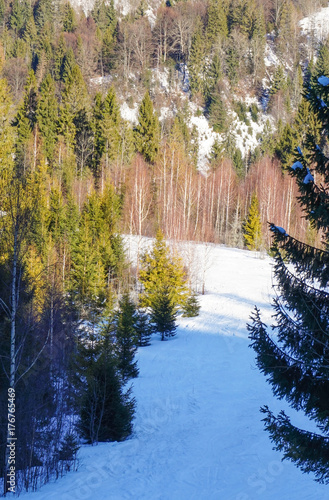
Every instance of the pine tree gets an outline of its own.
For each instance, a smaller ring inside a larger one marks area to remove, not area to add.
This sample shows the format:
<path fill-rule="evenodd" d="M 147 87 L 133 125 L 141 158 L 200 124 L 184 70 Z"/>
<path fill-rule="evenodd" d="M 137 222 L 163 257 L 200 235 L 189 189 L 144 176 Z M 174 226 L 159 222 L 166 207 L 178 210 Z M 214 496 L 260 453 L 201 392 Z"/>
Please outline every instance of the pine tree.
<path fill-rule="evenodd" d="M 139 121 L 137 126 L 134 130 L 136 148 L 144 157 L 148 161 L 152 163 L 155 161 L 159 149 L 160 139 L 160 128 L 158 118 L 153 109 L 152 101 L 148 92 L 146 92 L 139 109 Z"/>
<path fill-rule="evenodd" d="M 137 361 L 135 361 L 135 356 L 137 349 L 138 340 L 135 326 L 136 322 L 136 309 L 134 304 L 130 298 L 129 294 L 125 293 L 119 301 L 119 310 L 116 314 L 115 321 L 115 349 L 117 357 L 117 366 L 122 378 L 126 382 L 128 379 L 137 377 L 139 372 L 137 365 Z"/>
<path fill-rule="evenodd" d="M 259 210 L 259 201 L 255 193 L 252 197 L 248 215 L 244 224 L 243 231 L 245 243 L 249 250 L 260 250 L 262 243 L 262 228 L 260 215 Z"/>
<path fill-rule="evenodd" d="M 299 198 L 307 219 L 315 230 L 321 232 L 323 243 L 320 247 L 314 247 L 297 240 L 286 232 L 284 228 L 271 224 L 275 261 L 276 297 L 273 303 L 275 323 L 273 327 L 274 333 L 270 333 L 261 319 L 260 312 L 257 308 L 252 316 L 252 322 L 248 327 L 258 366 L 272 386 L 274 394 L 280 399 L 286 399 L 292 408 L 305 414 L 313 423 L 314 431 L 294 426 L 285 410 L 276 415 L 266 405 L 262 409 L 266 430 L 268 431 L 276 449 L 282 452 L 285 459 L 291 460 L 305 473 L 314 473 L 316 480 L 322 483 L 329 483 L 329 446 L 328 442 L 329 414 L 328 392 L 329 384 L 329 318 L 328 309 L 329 299 L 327 287 L 329 274 L 329 255 L 328 250 L 329 220 L 328 191 L 329 177 L 327 152 L 329 124 L 328 119 L 329 93 L 329 79 L 321 76 L 318 81 L 307 89 L 306 94 L 312 110 L 322 125 L 320 141 L 310 133 L 306 141 L 306 154 L 301 143 L 290 171 L 297 183 L 300 194 Z"/>

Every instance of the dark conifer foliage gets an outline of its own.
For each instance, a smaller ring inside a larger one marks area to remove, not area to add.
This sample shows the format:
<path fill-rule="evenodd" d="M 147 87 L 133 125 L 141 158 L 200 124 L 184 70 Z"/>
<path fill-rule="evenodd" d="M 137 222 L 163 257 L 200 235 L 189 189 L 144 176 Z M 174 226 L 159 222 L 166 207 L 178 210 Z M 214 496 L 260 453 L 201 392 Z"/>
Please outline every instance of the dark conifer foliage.
<path fill-rule="evenodd" d="M 140 309 L 137 311 L 137 315 L 135 324 L 135 328 L 137 336 L 138 342 L 138 346 L 142 347 L 150 345 L 150 338 L 153 332 L 153 329 L 148 315 L 144 310 Z"/>
<path fill-rule="evenodd" d="M 127 381 L 128 379 L 137 377 L 139 372 L 135 358 L 138 341 L 136 327 L 136 309 L 134 304 L 130 298 L 128 293 L 125 293 L 122 297 L 119 303 L 119 310 L 116 314 L 115 323 L 115 348 L 118 361 L 118 369 L 124 381 Z"/>
<path fill-rule="evenodd" d="M 305 472 L 313 472 L 318 482 L 329 483 L 329 404 L 328 400 L 329 382 L 329 295 L 327 290 L 329 275 L 328 233 L 329 229 L 329 206 L 328 183 L 329 179 L 328 138 L 329 125 L 328 118 L 329 92 L 329 79 L 322 76 L 306 90 L 306 96 L 314 113 L 321 124 L 321 133 L 320 140 L 309 132 L 305 147 L 299 145 L 295 160 L 290 170 L 297 182 L 300 193 L 300 201 L 312 226 L 322 233 L 323 241 L 322 248 L 313 247 L 302 242 L 287 234 L 283 228 L 271 224 L 270 228 L 273 234 L 273 251 L 275 255 L 276 298 L 273 305 L 275 323 L 273 327 L 274 334 L 270 334 L 260 318 L 260 311 L 256 308 L 252 316 L 252 323 L 248 326 L 259 369 L 264 373 L 272 386 L 274 394 L 280 399 L 285 398 L 294 410 L 303 411 L 317 426 L 317 433 L 295 427 L 286 413 L 282 411 L 276 417 L 266 405 L 263 409 L 265 426 L 269 432 L 276 449 L 283 452 L 283 457 L 292 461 Z"/>
<path fill-rule="evenodd" d="M 81 339 L 78 361 L 80 368 L 81 386 L 80 417 L 79 429 L 83 437 L 91 444 L 104 441 L 120 441 L 128 437 L 131 433 L 135 405 L 135 401 L 131 396 L 131 390 L 124 390 L 122 380 L 117 371 L 113 347 L 107 335 L 102 342 L 97 335 L 92 334 L 88 339 Z"/>
<path fill-rule="evenodd" d="M 159 287 L 155 295 L 151 310 L 151 320 L 154 326 L 155 331 L 161 335 L 161 340 L 163 341 L 167 338 L 175 336 L 177 327 L 176 323 L 177 313 L 170 289 L 168 286 Z"/>

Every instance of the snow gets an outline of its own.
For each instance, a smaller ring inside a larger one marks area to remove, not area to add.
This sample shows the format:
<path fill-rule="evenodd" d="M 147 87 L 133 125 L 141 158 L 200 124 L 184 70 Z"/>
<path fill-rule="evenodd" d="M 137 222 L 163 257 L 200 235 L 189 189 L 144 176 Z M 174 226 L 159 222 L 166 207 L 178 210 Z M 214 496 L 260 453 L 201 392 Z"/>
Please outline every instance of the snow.
<path fill-rule="evenodd" d="M 318 83 L 323 86 L 325 87 L 329 85 L 329 78 L 325 76 L 320 76 L 318 79 Z"/>
<path fill-rule="evenodd" d="M 272 232 L 278 232 L 282 234 L 283 235 L 287 235 L 286 230 L 283 228 L 279 226 L 271 225 L 271 228 L 270 228 Z"/>
<path fill-rule="evenodd" d="M 310 172 L 309 168 L 307 168 L 307 174 L 304 179 L 303 182 L 305 184 L 309 184 L 310 182 L 314 182 L 314 178 L 312 174 Z"/>
<path fill-rule="evenodd" d="M 208 168 L 209 164 L 209 157 L 214 143 L 216 139 L 220 139 L 221 136 L 213 130 L 205 116 L 202 115 L 198 116 L 192 115 L 189 121 L 190 127 L 195 126 L 198 132 L 198 140 L 199 144 L 198 157 L 198 169 L 202 172 L 206 172 Z M 197 107 L 190 103 L 190 107 L 193 113 Z"/>
<path fill-rule="evenodd" d="M 273 35 L 268 35 L 267 38 L 265 49 L 265 56 L 264 60 L 266 68 L 267 67 L 276 67 L 280 65 L 280 61 L 278 57 L 275 52 L 275 47 L 273 37 L 274 39 Z"/>
<path fill-rule="evenodd" d="M 299 23 L 301 28 L 302 34 L 310 36 L 310 35 L 314 35 L 317 39 L 321 41 L 325 39 L 329 34 L 329 6 L 324 8 L 310 16 L 303 18 Z"/>
<path fill-rule="evenodd" d="M 286 406 L 272 396 L 270 387 L 255 366 L 255 357 L 247 339 L 246 323 L 255 303 L 262 310 L 264 322 L 268 322 L 271 312 L 269 304 L 272 293 L 271 284 L 271 261 L 268 257 L 255 253 L 212 245 L 191 245 L 191 251 L 202 263 L 199 272 L 205 274 L 206 294 L 200 297 L 201 311 L 199 318 L 180 319 L 177 336 L 164 343 L 154 336 L 151 347 L 141 348 L 138 353 L 140 375 L 134 382 L 134 395 L 138 403 L 133 436 L 129 440 L 119 443 L 104 443 L 97 446 L 83 446 L 79 453 L 80 468 L 56 482 L 46 485 L 39 492 L 21 495 L 32 500 L 276 500 L 324 500 L 328 498 L 328 487 L 315 483 L 311 476 L 305 475 L 289 462 L 282 462 L 280 453 L 273 451 L 269 436 L 263 429 L 259 407 L 266 404 L 276 413 Z M 132 256 L 136 249 L 130 248 Z"/>
<path fill-rule="evenodd" d="M 296 161 L 291 167 L 292 170 L 301 169 L 303 169 L 304 168 L 301 162 L 300 161 Z"/>
<path fill-rule="evenodd" d="M 120 111 L 122 118 L 128 121 L 134 125 L 138 123 L 138 116 L 139 108 L 138 103 L 134 103 L 134 107 L 130 108 L 126 102 L 123 102 L 120 107 Z"/>

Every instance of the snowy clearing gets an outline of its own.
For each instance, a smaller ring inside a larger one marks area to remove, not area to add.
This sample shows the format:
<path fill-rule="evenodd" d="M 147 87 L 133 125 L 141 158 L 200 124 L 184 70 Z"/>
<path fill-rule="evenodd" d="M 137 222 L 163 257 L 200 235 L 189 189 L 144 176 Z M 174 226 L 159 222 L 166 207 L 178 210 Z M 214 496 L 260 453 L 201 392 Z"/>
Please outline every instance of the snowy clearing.
<path fill-rule="evenodd" d="M 259 407 L 267 403 L 275 412 L 287 406 L 273 398 L 269 385 L 255 367 L 253 351 L 248 347 L 246 324 L 255 303 L 262 309 L 264 322 L 270 317 L 271 283 L 271 259 L 255 253 L 212 245 L 191 245 L 191 254 L 200 258 L 200 273 L 205 272 L 206 294 L 200 298 L 202 308 L 199 318 L 180 319 L 177 337 L 163 343 L 155 336 L 150 347 L 141 348 L 138 353 L 140 376 L 134 382 L 134 392 L 137 402 L 137 409 L 133 436 L 126 442 L 102 444 L 94 447 L 84 446 L 79 453 L 80 466 L 78 471 L 67 475 L 57 482 L 44 486 L 39 492 L 25 495 L 32 500 L 99 500 L 292 500 L 323 500 L 329 497 L 327 487 L 319 485 L 288 462 L 281 462 L 280 454 L 273 451 L 268 435 L 264 432 Z M 136 254 L 136 238 L 131 249 L 131 255 Z"/>
<path fill-rule="evenodd" d="M 319 11 L 308 17 L 306 17 L 299 22 L 301 29 L 303 34 L 310 35 L 313 33 L 320 41 L 324 40 L 329 34 L 329 6 L 324 8 Z"/>

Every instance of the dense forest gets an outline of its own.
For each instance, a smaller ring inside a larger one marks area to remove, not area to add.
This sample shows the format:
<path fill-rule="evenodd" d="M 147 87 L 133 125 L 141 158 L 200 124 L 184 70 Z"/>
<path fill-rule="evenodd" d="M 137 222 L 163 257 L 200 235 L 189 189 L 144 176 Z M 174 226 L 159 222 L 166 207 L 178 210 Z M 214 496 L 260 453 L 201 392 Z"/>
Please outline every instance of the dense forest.
<path fill-rule="evenodd" d="M 103 440 L 123 440 L 131 433 L 135 401 L 126 382 L 139 374 L 133 357 L 138 346 L 147 345 L 151 333 L 158 332 L 164 340 L 174 335 L 176 314 L 197 315 L 198 303 L 183 262 L 167 246 L 164 239 L 223 243 L 257 250 L 270 247 L 265 224 L 273 219 L 305 241 L 314 242 L 319 236 L 304 218 L 296 200 L 297 188 L 287 172 L 297 148 L 308 133 L 319 134 L 319 121 L 302 94 L 304 84 L 313 85 L 319 75 L 329 74 L 329 41 L 303 36 L 297 21 L 327 2 L 276 0 L 171 1 L 151 7 L 145 1 L 123 6 L 97 1 L 88 12 L 57 0 L 15 1 L 0 0 L 0 256 L 0 381 L 0 471 L 3 478 L 7 476 L 8 387 L 16 389 L 16 431 L 19 436 L 19 461 L 16 465 L 20 488 L 35 489 L 42 483 L 74 467 L 79 435 L 90 444 Z M 140 269 L 132 270 L 124 252 L 123 233 L 157 236 L 152 250 L 140 258 Z M 203 116 L 215 138 L 202 170 L 199 162 L 202 139 L 190 118 Z M 260 127 L 254 148 L 239 148 L 242 124 L 252 137 L 255 123 Z M 268 49 L 276 57 L 276 64 L 266 65 Z M 133 123 L 123 118 L 137 108 L 138 115 Z"/>

